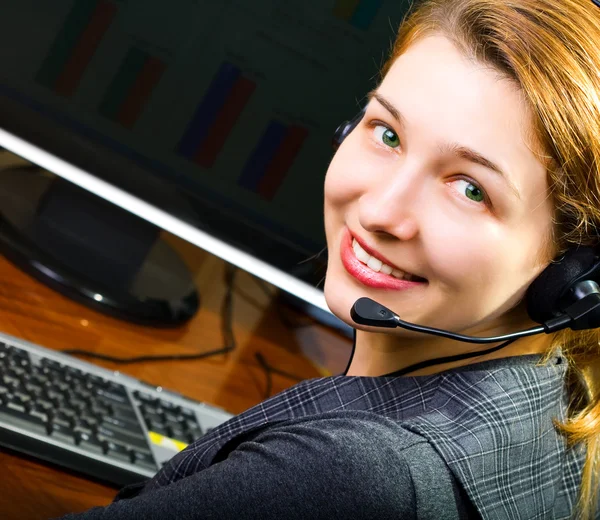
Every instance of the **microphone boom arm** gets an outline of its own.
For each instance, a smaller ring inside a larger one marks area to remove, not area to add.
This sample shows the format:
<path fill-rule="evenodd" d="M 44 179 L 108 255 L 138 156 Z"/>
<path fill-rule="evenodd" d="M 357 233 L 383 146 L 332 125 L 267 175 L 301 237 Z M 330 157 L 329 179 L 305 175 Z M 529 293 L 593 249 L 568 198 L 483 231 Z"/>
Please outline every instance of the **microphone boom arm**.
<path fill-rule="evenodd" d="M 550 333 L 566 327 L 571 321 L 571 317 L 567 315 L 562 315 L 547 322 L 540 326 L 504 335 L 488 337 L 478 337 L 459 334 L 444 330 L 419 325 L 403 321 L 399 316 L 384 306 L 369 298 L 364 297 L 357 300 L 351 310 L 351 317 L 356 323 L 369 326 L 384 328 L 394 328 L 398 327 L 422 333 L 435 335 L 463 342 L 484 344 L 516 339 L 542 333 Z"/>

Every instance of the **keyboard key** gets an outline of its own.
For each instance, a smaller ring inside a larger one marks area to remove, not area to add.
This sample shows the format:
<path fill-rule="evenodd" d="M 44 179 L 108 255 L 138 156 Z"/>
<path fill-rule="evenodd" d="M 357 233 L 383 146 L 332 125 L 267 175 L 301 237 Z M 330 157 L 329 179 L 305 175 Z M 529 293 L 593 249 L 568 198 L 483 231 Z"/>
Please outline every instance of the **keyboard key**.
<path fill-rule="evenodd" d="M 102 440 L 110 441 L 134 447 L 147 448 L 147 443 L 144 434 L 129 434 L 106 424 L 102 424 L 97 427 L 96 433 L 99 439 Z"/>
<path fill-rule="evenodd" d="M 109 441 L 104 444 L 106 450 L 105 454 L 110 457 L 120 460 L 124 462 L 131 462 L 132 457 L 131 456 L 128 448 L 116 442 Z"/>
<path fill-rule="evenodd" d="M 164 417 L 162 414 L 158 414 L 147 410 L 144 410 L 144 418 L 148 421 L 154 424 L 156 423 L 160 424 L 164 423 Z"/>
<path fill-rule="evenodd" d="M 3 382 L 6 387 L 14 389 L 14 388 L 18 388 L 21 384 L 19 379 L 8 375 L 4 375 L 2 379 Z"/>
<path fill-rule="evenodd" d="M 26 406 L 30 403 L 31 399 L 31 396 L 27 393 L 22 391 L 18 391 L 14 393 L 15 398 L 19 400 L 22 404 Z"/>
<path fill-rule="evenodd" d="M 39 434 L 47 434 L 47 428 L 45 422 L 38 417 L 28 414 L 24 411 L 10 406 L 10 402 L 8 406 L 0 405 L 0 421 L 4 422 L 10 425 L 18 427 Z"/>
<path fill-rule="evenodd" d="M 132 422 L 138 423 L 138 419 L 137 416 L 132 408 L 114 407 L 113 410 L 112 416 L 116 418 L 126 420 Z"/>
<path fill-rule="evenodd" d="M 189 442 L 188 441 L 188 436 L 187 432 L 180 428 L 170 426 L 171 435 L 170 436 L 175 439 L 185 443 Z"/>
<path fill-rule="evenodd" d="M 85 379 L 85 375 L 81 370 L 71 367 L 66 367 L 65 374 L 65 379 L 67 375 L 68 377 L 69 375 L 70 380 L 80 382 L 85 382 L 86 378 Z"/>
<path fill-rule="evenodd" d="M 129 400 L 126 393 L 119 393 L 109 389 L 104 389 L 102 388 L 97 391 L 97 396 L 110 405 L 116 404 L 125 405 L 125 404 L 129 405 Z"/>
<path fill-rule="evenodd" d="M 53 410 L 54 409 L 54 405 L 51 401 L 44 399 L 37 399 L 36 402 L 36 406 L 41 408 L 47 411 Z"/>
<path fill-rule="evenodd" d="M 74 423 L 73 418 L 59 411 L 57 411 L 53 416 L 52 421 L 53 423 L 62 425 L 63 426 L 70 429 L 73 427 Z"/>
<path fill-rule="evenodd" d="M 68 407 L 64 407 L 60 409 L 59 408 L 58 413 L 64 414 L 63 415 L 72 419 L 78 415 L 76 411 L 76 410 L 73 409 Z"/>
<path fill-rule="evenodd" d="M 174 411 L 166 411 L 164 414 L 165 420 L 170 423 L 184 423 L 185 421 L 185 415 L 184 417 L 181 413 Z"/>
<path fill-rule="evenodd" d="M 159 400 L 159 404 L 163 409 L 164 412 L 169 411 L 173 413 L 178 414 L 180 413 L 180 407 L 177 405 L 169 401 L 163 400 L 165 399 L 161 399 Z"/>
<path fill-rule="evenodd" d="M 14 397 L 10 400 L 8 400 L 6 407 L 15 411 L 25 413 L 26 411 L 26 407 L 24 403 Z"/>
<path fill-rule="evenodd" d="M 100 404 L 96 402 L 97 403 L 92 403 L 92 404 L 89 410 L 92 415 L 98 417 L 102 417 L 111 414 L 111 409 L 108 407 L 104 405 Z"/>
<path fill-rule="evenodd" d="M 73 410 L 80 414 L 85 412 L 89 406 L 87 402 L 81 399 L 71 397 L 70 401 L 69 399 L 69 404 Z"/>
<path fill-rule="evenodd" d="M 172 435 L 171 429 L 163 424 L 153 423 L 152 422 L 150 427 L 149 425 L 149 430 L 165 436 L 167 437 L 171 437 Z"/>
<path fill-rule="evenodd" d="M 14 364 L 10 364 L 9 367 L 11 367 L 7 370 L 7 374 L 20 379 L 24 379 L 22 378 L 27 375 L 27 370 L 20 365 Z"/>
<path fill-rule="evenodd" d="M 100 422 L 98 418 L 92 415 L 85 413 L 80 416 L 80 419 L 90 426 L 94 426 L 98 424 Z"/>
<path fill-rule="evenodd" d="M 196 421 L 196 416 L 195 411 L 189 408 L 181 407 L 180 408 L 181 414 L 184 415 L 187 419 L 191 420 Z"/>
<path fill-rule="evenodd" d="M 74 431 L 70 428 L 58 423 L 50 422 L 50 433 L 51 437 L 69 444 L 75 444 L 75 435 Z"/>
<path fill-rule="evenodd" d="M 39 419 L 42 423 L 46 424 L 49 420 L 49 415 L 43 411 L 36 407 L 30 411 L 30 415 Z"/>
<path fill-rule="evenodd" d="M 157 403 L 157 399 L 149 394 L 142 392 L 138 391 L 134 391 L 133 394 L 136 399 L 145 404 L 151 405 L 153 406 Z"/>
<path fill-rule="evenodd" d="M 45 358 L 41 360 L 41 365 L 57 371 L 62 371 L 65 367 L 60 363 L 56 361 L 46 358 Z"/>
<path fill-rule="evenodd" d="M 139 433 L 140 436 L 143 436 L 143 431 L 138 421 L 131 421 L 127 419 L 120 418 L 112 416 L 107 416 L 103 418 L 103 424 L 111 425 L 116 428 L 126 432 L 134 432 Z"/>
<path fill-rule="evenodd" d="M 77 433 L 85 433 L 89 435 L 92 435 L 94 431 L 94 428 L 90 428 L 85 424 L 80 423 L 82 422 L 76 422 L 74 427 L 73 429 L 77 438 Z"/>
<path fill-rule="evenodd" d="M 125 387 L 121 384 L 112 381 L 108 381 L 107 385 L 107 389 L 111 392 L 122 395 L 128 400 L 127 395 L 127 393 Z"/>
<path fill-rule="evenodd" d="M 80 431 L 76 433 L 76 441 L 79 447 L 90 451 L 94 453 L 100 454 L 104 454 L 104 448 L 102 442 L 96 438 L 93 434 L 85 432 Z"/>
<path fill-rule="evenodd" d="M 131 450 L 132 458 L 134 464 L 147 469 L 157 471 L 157 466 L 154 459 L 150 453 L 141 452 L 136 450 Z"/>
<path fill-rule="evenodd" d="M 93 386 L 102 388 L 106 386 L 106 380 L 96 375 L 92 374 L 87 374 L 86 377 L 87 382 L 91 384 Z"/>
<path fill-rule="evenodd" d="M 43 389 L 48 387 L 50 383 L 49 382 L 47 378 L 42 374 L 35 374 L 35 373 L 30 376 L 29 380 L 29 384 L 30 384 L 38 386 Z"/>
<path fill-rule="evenodd" d="M 46 394 L 49 400 L 53 401 L 54 402 L 62 402 L 66 400 L 66 398 L 63 393 L 53 388 L 53 389 L 48 390 Z"/>
<path fill-rule="evenodd" d="M 27 382 L 25 385 L 25 389 L 26 389 L 28 393 L 35 397 L 38 397 L 44 394 L 44 388 L 41 386 L 32 382 Z"/>
<path fill-rule="evenodd" d="M 81 387 L 77 387 L 73 389 L 71 397 L 72 400 L 76 399 L 89 402 L 94 399 L 94 394 L 90 391 Z"/>

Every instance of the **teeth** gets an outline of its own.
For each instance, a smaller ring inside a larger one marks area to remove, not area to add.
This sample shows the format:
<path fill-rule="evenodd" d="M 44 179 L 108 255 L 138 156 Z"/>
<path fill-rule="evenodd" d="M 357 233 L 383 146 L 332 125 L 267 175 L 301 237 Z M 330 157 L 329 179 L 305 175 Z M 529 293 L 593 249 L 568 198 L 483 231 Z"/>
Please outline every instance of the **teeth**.
<path fill-rule="evenodd" d="M 377 272 L 378 272 L 382 269 L 383 263 L 379 260 L 373 257 L 370 257 L 367 263 L 367 266 L 371 268 L 373 270 Z"/>
<path fill-rule="evenodd" d="M 363 263 L 376 272 L 381 272 L 385 274 L 391 275 L 399 279 L 410 281 L 414 279 L 412 275 L 393 268 L 368 254 L 358 243 L 356 240 L 353 240 L 352 246 L 356 257 Z"/>
<path fill-rule="evenodd" d="M 389 266 L 385 264 L 382 264 L 380 271 L 381 272 L 385 274 L 389 275 L 393 273 L 393 269 Z"/>
<path fill-rule="evenodd" d="M 362 262 L 362 263 L 367 264 L 371 256 L 358 244 L 356 240 L 354 240 L 353 243 L 353 249 L 357 258 Z"/>

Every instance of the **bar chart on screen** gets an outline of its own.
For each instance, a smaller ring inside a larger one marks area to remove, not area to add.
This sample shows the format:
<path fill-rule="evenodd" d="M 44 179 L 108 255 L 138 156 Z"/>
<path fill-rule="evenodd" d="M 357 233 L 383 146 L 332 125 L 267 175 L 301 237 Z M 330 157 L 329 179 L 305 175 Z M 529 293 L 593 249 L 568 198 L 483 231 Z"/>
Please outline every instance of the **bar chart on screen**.
<path fill-rule="evenodd" d="M 105 146 L 149 168 L 167 182 L 175 181 L 210 201 L 225 196 L 233 211 L 237 204 L 252 215 L 268 215 L 304 234 L 308 223 L 295 217 L 302 212 L 303 201 L 314 199 L 322 190 L 321 178 L 312 174 L 316 163 L 321 171 L 330 159 L 329 139 L 338 121 L 343 120 L 369 88 L 368 79 L 374 72 L 373 52 L 379 52 L 392 17 L 399 14 L 398 0 L 332 0 L 327 2 L 287 3 L 269 0 L 213 2 L 209 0 L 173 0 L 173 5 L 157 0 L 53 0 L 52 18 L 30 43 L 36 59 L 15 61 L 15 70 L 24 62 L 31 66 L 22 68 L 23 89 L 45 100 L 45 110 L 63 114 L 65 124 L 77 123 L 83 136 L 92 131 L 100 136 Z M 27 21 L 27 7 L 21 6 L 23 20 Z"/>

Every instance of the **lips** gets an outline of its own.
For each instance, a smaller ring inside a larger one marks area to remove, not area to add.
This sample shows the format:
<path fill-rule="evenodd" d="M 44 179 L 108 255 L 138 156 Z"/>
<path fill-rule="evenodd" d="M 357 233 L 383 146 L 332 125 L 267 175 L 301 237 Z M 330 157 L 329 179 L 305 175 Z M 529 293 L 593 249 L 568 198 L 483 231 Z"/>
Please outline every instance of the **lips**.
<path fill-rule="evenodd" d="M 395 290 L 402 290 L 412 288 L 421 287 L 427 284 L 426 279 L 416 281 L 400 279 L 388 274 L 375 271 L 360 261 L 356 256 L 352 247 L 353 236 L 347 227 L 344 232 L 340 247 L 342 263 L 347 272 L 362 284 L 369 287 L 382 289 Z M 376 255 L 378 259 L 391 266 L 394 266 L 379 255 Z M 366 250 L 370 255 L 372 250 Z M 363 243 L 359 244 L 364 248 Z"/>

